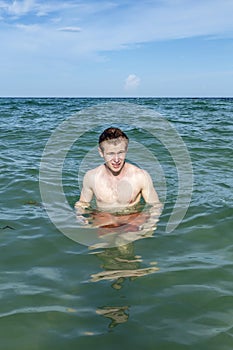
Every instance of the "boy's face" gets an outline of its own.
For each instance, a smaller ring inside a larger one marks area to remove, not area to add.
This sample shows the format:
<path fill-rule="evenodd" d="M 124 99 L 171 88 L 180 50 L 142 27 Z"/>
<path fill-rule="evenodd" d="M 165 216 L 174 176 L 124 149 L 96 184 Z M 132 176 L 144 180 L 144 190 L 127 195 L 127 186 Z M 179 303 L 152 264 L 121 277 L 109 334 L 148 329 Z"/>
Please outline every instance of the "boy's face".
<path fill-rule="evenodd" d="M 126 156 L 128 143 L 126 140 L 122 139 L 116 140 L 118 139 L 114 140 L 107 140 L 102 142 L 101 145 L 101 149 L 99 146 L 99 151 L 100 155 L 104 158 L 106 166 L 114 173 L 119 173 L 122 169 L 123 168 Z"/>

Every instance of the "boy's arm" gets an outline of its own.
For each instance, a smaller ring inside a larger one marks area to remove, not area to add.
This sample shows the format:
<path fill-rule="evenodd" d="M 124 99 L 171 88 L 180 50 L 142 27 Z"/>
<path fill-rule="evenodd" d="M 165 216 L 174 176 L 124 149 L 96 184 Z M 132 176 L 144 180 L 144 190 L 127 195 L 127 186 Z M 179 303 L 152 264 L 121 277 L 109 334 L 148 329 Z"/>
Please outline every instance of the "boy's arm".
<path fill-rule="evenodd" d="M 162 205 L 160 202 L 158 195 L 154 187 L 151 177 L 147 171 L 143 170 L 142 185 L 142 195 L 144 199 L 147 204 L 156 205 Z"/>
<path fill-rule="evenodd" d="M 156 229 L 157 223 L 159 221 L 159 217 L 161 214 L 163 207 L 162 203 L 160 201 L 157 193 L 154 187 L 151 177 L 148 172 L 147 172 L 143 170 L 142 192 L 142 195 L 146 203 L 150 205 L 149 212 L 149 217 L 146 222 L 146 223 L 141 226 L 141 230 L 145 230 L 145 232 Z"/>
<path fill-rule="evenodd" d="M 83 186 L 79 200 L 76 202 L 74 206 L 77 211 L 77 214 L 82 214 L 85 212 L 85 208 L 88 208 L 92 199 L 93 195 L 93 192 L 91 184 L 91 177 L 89 173 L 87 172 L 84 177 L 83 182 Z"/>

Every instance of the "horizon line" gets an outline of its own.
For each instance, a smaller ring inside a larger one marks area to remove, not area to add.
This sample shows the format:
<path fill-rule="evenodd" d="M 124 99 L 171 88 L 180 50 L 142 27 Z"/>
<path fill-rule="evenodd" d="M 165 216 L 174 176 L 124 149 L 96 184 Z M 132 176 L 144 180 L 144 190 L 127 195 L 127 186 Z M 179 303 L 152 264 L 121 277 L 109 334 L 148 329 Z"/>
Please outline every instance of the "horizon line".
<path fill-rule="evenodd" d="M 0 96 L 0 98 L 32 98 L 36 99 L 37 98 L 69 98 L 80 99 L 82 98 L 87 99 L 91 98 L 95 99 L 106 99 L 110 98 L 119 99 L 135 99 L 164 98 L 171 98 L 169 99 L 176 98 L 185 99 L 185 98 L 189 99 L 214 98 L 233 98 L 233 94 L 232 96 L 220 96 L 222 95 L 216 96 L 61 96 L 56 96 L 50 95 L 52 96 Z"/>

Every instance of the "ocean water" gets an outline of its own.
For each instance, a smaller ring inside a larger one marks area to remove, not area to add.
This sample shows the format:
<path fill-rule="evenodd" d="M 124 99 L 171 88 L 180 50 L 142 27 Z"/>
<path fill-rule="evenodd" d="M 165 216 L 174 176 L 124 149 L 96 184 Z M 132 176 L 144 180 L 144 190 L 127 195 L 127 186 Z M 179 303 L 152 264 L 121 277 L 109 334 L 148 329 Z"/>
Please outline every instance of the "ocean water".
<path fill-rule="evenodd" d="M 110 349 L 181 350 L 185 349 L 212 350 L 231 350 L 233 346 L 233 181 L 232 177 L 233 143 L 233 98 L 198 99 L 141 98 L 137 99 L 0 98 L 0 179 L 0 199 L 1 205 L 0 228 L 0 294 L 1 298 L 0 317 L 0 349 L 9 350 L 85 349 Z M 73 206 L 80 193 L 83 174 L 89 168 L 101 163 L 96 146 L 99 133 L 104 127 L 111 125 L 123 127 L 132 140 L 128 160 L 149 171 L 164 207 L 163 211 L 153 231 L 129 240 L 123 245 L 107 247 L 96 245 L 103 241 L 94 239 L 95 230 L 76 227 L 69 236 L 66 229 L 72 219 Z M 178 211 L 174 216 L 176 204 Z M 63 196 L 58 191 L 62 188 Z"/>

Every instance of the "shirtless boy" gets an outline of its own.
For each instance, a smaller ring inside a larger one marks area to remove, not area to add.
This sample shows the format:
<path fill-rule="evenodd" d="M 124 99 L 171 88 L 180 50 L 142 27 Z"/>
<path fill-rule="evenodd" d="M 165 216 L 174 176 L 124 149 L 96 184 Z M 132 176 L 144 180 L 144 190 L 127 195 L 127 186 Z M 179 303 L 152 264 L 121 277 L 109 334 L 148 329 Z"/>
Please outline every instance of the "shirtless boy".
<path fill-rule="evenodd" d="M 134 206 L 138 203 L 142 197 L 146 203 L 157 207 L 157 210 L 161 205 L 156 191 L 154 188 L 152 180 L 149 174 L 144 170 L 125 161 L 129 142 L 127 135 L 119 129 L 111 127 L 105 130 L 99 137 L 99 146 L 98 150 L 100 155 L 104 160 L 103 164 L 87 172 L 84 177 L 83 182 L 83 187 L 79 201 L 75 203 L 75 207 L 78 213 L 82 214 L 84 209 L 88 207 L 94 195 L 96 202 L 97 208 L 101 211 L 106 213 L 105 218 L 110 222 L 116 221 L 116 216 L 110 214 L 115 213 Z"/>

